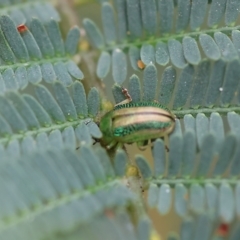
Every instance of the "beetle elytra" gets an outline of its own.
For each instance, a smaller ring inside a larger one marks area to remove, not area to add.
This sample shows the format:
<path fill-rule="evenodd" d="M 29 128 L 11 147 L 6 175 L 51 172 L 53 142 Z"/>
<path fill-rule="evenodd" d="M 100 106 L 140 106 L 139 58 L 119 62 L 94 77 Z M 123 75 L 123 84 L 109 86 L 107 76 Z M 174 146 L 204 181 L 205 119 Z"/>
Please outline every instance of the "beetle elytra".
<path fill-rule="evenodd" d="M 123 93 L 127 99 L 119 103 L 110 111 L 103 116 L 100 122 L 100 129 L 103 133 L 103 137 L 100 143 L 105 146 L 109 149 L 116 146 L 116 147 L 121 146 L 126 143 L 129 144 L 136 142 L 139 147 L 144 146 L 149 140 L 153 140 L 162 137 L 166 136 L 173 131 L 175 124 L 175 117 L 173 113 L 169 110 L 156 101 L 149 101 L 133 102 L 126 88 L 122 88 Z"/>

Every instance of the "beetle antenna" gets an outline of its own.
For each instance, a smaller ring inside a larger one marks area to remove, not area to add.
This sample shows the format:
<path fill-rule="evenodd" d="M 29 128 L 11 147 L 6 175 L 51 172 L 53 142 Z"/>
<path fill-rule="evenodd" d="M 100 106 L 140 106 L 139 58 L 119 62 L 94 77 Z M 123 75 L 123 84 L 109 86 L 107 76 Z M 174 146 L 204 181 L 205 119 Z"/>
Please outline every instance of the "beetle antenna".
<path fill-rule="evenodd" d="M 125 96 L 131 103 L 132 99 L 127 89 L 122 87 L 120 88 L 122 88 L 122 92 Z"/>

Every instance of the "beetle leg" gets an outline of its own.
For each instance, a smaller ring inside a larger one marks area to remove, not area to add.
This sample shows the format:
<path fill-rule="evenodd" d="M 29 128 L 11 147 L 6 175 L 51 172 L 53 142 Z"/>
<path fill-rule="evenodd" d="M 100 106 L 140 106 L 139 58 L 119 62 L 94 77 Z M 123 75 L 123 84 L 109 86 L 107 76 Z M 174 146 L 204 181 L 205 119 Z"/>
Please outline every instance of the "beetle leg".
<path fill-rule="evenodd" d="M 113 141 L 108 145 L 105 147 L 109 150 L 113 148 L 118 149 L 119 148 L 123 148 L 124 147 L 123 143 L 115 141 Z"/>
<path fill-rule="evenodd" d="M 108 145 L 106 147 L 108 150 L 112 148 L 117 145 L 117 142 L 115 141 L 113 141 Z"/>
<path fill-rule="evenodd" d="M 167 145 L 165 145 L 165 148 L 168 153 L 170 151 Z"/>
<path fill-rule="evenodd" d="M 137 142 L 137 145 L 138 149 L 142 151 L 146 149 L 147 148 L 148 140 L 144 140 L 146 141 L 141 141 Z"/>
<path fill-rule="evenodd" d="M 150 145 L 152 150 L 153 150 L 154 144 L 154 143 L 156 139 L 151 139 L 151 145 Z M 165 148 L 168 153 L 170 150 L 166 144 L 165 147 Z"/>
<path fill-rule="evenodd" d="M 124 147 L 123 143 L 119 142 L 118 142 L 116 146 L 117 149 L 121 148 L 125 148 Z"/>
<path fill-rule="evenodd" d="M 168 147 L 169 143 L 169 137 L 170 136 L 166 135 L 164 137 L 165 142 L 164 140 L 165 144 L 166 142 L 165 148 L 168 153 L 170 151 Z"/>
<path fill-rule="evenodd" d="M 98 139 L 94 139 L 94 141 L 92 145 L 94 145 L 100 142 L 100 140 Z"/>
<path fill-rule="evenodd" d="M 146 150 L 147 148 L 147 146 L 138 146 L 138 149 L 142 151 Z"/>

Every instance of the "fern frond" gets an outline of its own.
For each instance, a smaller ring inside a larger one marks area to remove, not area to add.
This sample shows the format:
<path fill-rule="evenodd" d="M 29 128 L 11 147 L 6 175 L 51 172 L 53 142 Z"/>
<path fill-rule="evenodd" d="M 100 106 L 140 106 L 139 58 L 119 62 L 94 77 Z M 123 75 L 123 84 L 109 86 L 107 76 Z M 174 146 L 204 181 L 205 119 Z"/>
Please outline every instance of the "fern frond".
<path fill-rule="evenodd" d="M 166 1 L 143 0 L 145 1 L 137 0 L 132 1 L 118 0 L 115 5 L 118 22 L 118 29 L 115 24 L 114 10 L 110 3 L 106 2 L 102 4 L 102 23 L 104 30 L 104 37 L 94 22 L 88 19 L 84 19 L 84 25 L 91 42 L 96 47 L 102 51 L 101 57 L 99 58 L 97 75 L 100 79 L 104 78 L 112 65 L 112 72 L 115 83 L 121 84 L 125 80 L 127 73 L 127 58 L 124 52 L 128 51 L 131 65 L 136 71 L 141 69 L 138 65 L 138 61 L 142 61 L 146 65 L 153 62 L 165 67 L 169 62 L 176 67 L 181 69 L 185 68 L 188 64 L 197 65 L 206 58 L 215 61 L 222 59 L 226 61 L 231 61 L 239 58 L 237 51 L 239 43 L 239 26 L 234 26 L 236 22 L 239 12 L 235 8 L 240 7 L 238 1 L 221 1 L 220 3 L 216 0 L 211 3 L 209 8 L 207 0 L 202 1 L 198 0 L 190 1 L 178 1 L 174 8 L 174 0 Z M 203 24 L 206 13 L 208 16 L 208 27 L 211 29 L 200 29 Z M 107 51 L 112 52 L 112 62 L 109 61 L 102 67 L 107 55 Z M 173 30 L 173 20 L 174 11 L 177 11 L 178 16 L 175 29 Z M 221 26 L 221 20 L 225 15 L 225 26 Z M 157 21 L 158 15 L 160 19 L 160 26 L 158 26 Z M 190 28 L 190 32 L 184 32 L 188 27 Z M 157 37 L 159 33 L 158 29 L 160 29 L 160 37 Z M 121 77 L 118 76 L 121 72 Z"/>
<path fill-rule="evenodd" d="M 56 21 L 60 21 L 60 18 L 58 13 L 54 7 L 49 3 L 45 1 L 41 0 L 36 1 L 28 0 L 14 0 L 12 1 L 1 1 L 0 4 L 0 15 L 9 15 L 13 20 L 16 26 L 20 25 L 21 24 L 29 24 L 32 19 L 33 18 L 37 18 L 41 20 L 41 21 L 45 23 L 52 19 Z"/>
<path fill-rule="evenodd" d="M 237 222 L 232 225 L 223 222 L 219 219 L 215 219 L 210 215 L 207 213 L 201 213 L 201 214 L 186 218 L 183 221 L 180 228 L 180 239 L 188 240 L 195 239 L 220 239 L 225 238 L 231 240 L 237 240 L 239 237 L 240 231 L 240 227 L 239 222 Z"/>
<path fill-rule="evenodd" d="M 162 104 L 169 107 L 178 118 L 182 118 L 188 114 L 195 116 L 202 113 L 208 116 L 213 112 L 217 112 L 222 115 L 226 115 L 231 111 L 239 113 L 239 97 L 237 91 L 239 84 L 240 65 L 238 60 L 234 60 L 230 62 L 226 62 L 222 60 L 217 61 L 213 63 L 208 60 L 203 60 L 196 68 L 189 64 L 183 69 L 181 73 L 177 72 L 176 69 L 170 66 L 165 68 L 160 79 L 158 79 L 157 69 L 153 63 L 147 65 L 143 71 L 143 78 L 142 83 L 136 75 L 130 76 L 128 88 L 129 93 L 132 97 L 133 102 L 144 101 L 152 101 L 157 100 Z M 113 88 L 113 94 L 116 103 L 122 102 L 125 98 L 120 87 L 117 83 Z"/>
<path fill-rule="evenodd" d="M 114 230 L 108 229 L 106 236 L 116 234 L 116 228 L 120 230 L 124 230 L 127 224 L 133 226 L 125 209 L 135 200 L 135 196 L 116 178 L 109 159 L 106 159 L 106 154 L 102 148 L 96 153 L 90 147 L 82 146 L 80 155 L 74 150 L 62 149 L 43 151 L 25 155 L 16 161 L 9 158 L 5 161 L 1 158 L 0 183 L 1 201 L 0 216 L 1 221 L 0 228 L 0 238 L 5 240 L 16 239 L 56 239 L 58 234 L 65 236 L 64 240 L 76 232 L 86 239 L 86 234 L 90 235 L 97 233 L 91 228 L 91 234 L 81 230 L 89 226 L 94 226 L 98 229 L 98 237 L 93 239 L 102 239 L 101 237 L 106 235 L 106 226 L 116 225 Z M 134 240 L 136 240 L 134 227 L 128 228 L 129 230 L 122 234 L 130 234 Z M 110 212 L 108 216 L 107 211 Z"/>
<path fill-rule="evenodd" d="M 128 89 L 134 102 L 158 101 L 169 108 L 177 117 L 174 131 L 164 140 L 158 139 L 152 144 L 153 168 L 141 154 L 134 157 L 137 166 L 129 165 L 126 149 L 117 151 L 115 156 L 101 148 L 92 148 L 93 139 L 100 139 L 102 135 L 97 125 L 101 97 L 95 87 L 86 95 L 83 85 L 78 80 L 83 79 L 83 74 L 71 58 L 76 52 L 80 35 L 79 29 L 75 27 L 68 32 L 67 39 L 63 41 L 58 24 L 59 16 L 51 6 L 40 1 L 4 0 L 0 5 L 4 6 L 0 11 L 0 178 L 0 239 L 8 240 L 22 239 L 26 240 L 55 239 L 120 239 L 139 240 L 160 239 L 153 231 L 142 201 L 142 190 L 147 189 L 147 205 L 157 209 L 160 214 L 167 214 L 173 204 L 176 213 L 183 221 L 179 235 L 174 233 L 168 236 L 168 240 L 199 240 L 220 239 L 239 240 L 240 227 L 236 220 L 240 217 L 240 160 L 239 71 L 240 27 L 235 25 L 239 15 L 240 0 L 117 0 L 111 1 L 101 0 L 103 34 L 92 20 L 84 20 L 85 28 L 91 42 L 100 52 L 97 68 L 97 76 L 103 80 L 111 68 L 115 84 L 113 94 L 117 104 L 125 99 L 121 88 L 128 74 L 128 65 L 143 75 L 143 83 L 135 74 L 130 78 Z M 162 69 L 162 76 L 158 76 L 158 68 Z M 165 151 L 166 144 L 170 151 Z M 28 90 L 34 92 L 31 96 Z M 81 145 L 80 151 L 76 150 Z"/>
<path fill-rule="evenodd" d="M 0 33 L 0 39 L 1 43 L 0 50 L 0 54 L 2 61 L 0 68 L 1 72 L 0 83 L 1 87 L 0 92 L 3 93 L 10 90 L 24 89 L 29 83 L 37 84 L 43 80 L 48 83 L 53 83 L 56 79 L 69 86 L 73 81 L 73 79 L 83 79 L 83 73 L 71 59 L 71 55 L 75 54 L 80 36 L 79 30 L 76 26 L 70 30 L 64 43 L 62 39 L 57 21 L 51 20 L 44 25 L 37 19 L 33 19 L 28 28 L 26 25 L 23 30 L 19 32 L 14 24 L 13 20 L 4 14 L 0 19 L 1 30 Z"/>
<path fill-rule="evenodd" d="M 100 100 L 98 91 L 94 88 L 90 89 L 87 100 L 83 85 L 79 82 L 75 82 L 68 88 L 64 87 L 61 82 L 54 82 L 48 89 L 41 85 L 36 85 L 35 90 L 36 98 L 30 95 L 26 94 L 21 95 L 10 91 L 0 98 L 0 121 L 1 125 L 0 132 L 1 137 L 0 142 L 7 147 L 7 152 L 11 154 L 12 145 L 17 149 L 14 154 L 24 152 L 32 151 L 36 148 L 47 148 L 52 147 L 56 148 L 66 145 L 75 149 L 78 141 L 92 144 L 92 137 L 97 138 L 101 138 L 101 132 L 93 120 L 99 112 Z M 53 91 L 54 95 L 48 91 Z"/>
<path fill-rule="evenodd" d="M 215 237 L 217 238 L 221 236 L 218 236 L 219 232 L 217 228 L 218 228 L 219 223 L 215 223 L 217 222 L 207 214 L 206 213 L 202 213 L 193 218 L 193 217 L 185 219 L 182 223 L 181 226 L 180 233 L 181 239 L 190 239 L 194 238 L 197 239 L 201 236 L 202 239 L 210 239 Z"/>
<path fill-rule="evenodd" d="M 126 151 L 124 151 L 120 149 L 116 152 L 116 154 L 114 158 L 114 169 L 117 176 L 121 177 L 125 176 L 126 169 L 127 163 L 127 156 L 125 152 Z"/>
<path fill-rule="evenodd" d="M 239 190 L 239 174 L 240 154 L 239 135 L 234 131 L 224 136 L 223 125 L 218 114 L 213 113 L 210 119 L 211 123 L 208 129 L 208 121 L 206 117 L 200 116 L 196 122 L 196 130 L 193 122 L 186 119 L 190 116 L 185 118 L 185 130 L 183 134 L 179 122 L 174 132 L 170 137 L 168 148 L 170 149 L 169 154 L 164 153 L 165 145 L 163 141 L 159 139 L 154 144 L 153 150 L 154 166 L 152 171 L 145 159 L 140 156 L 136 156 L 136 162 L 142 173 L 142 176 L 150 182 L 149 197 L 149 205 L 153 207 L 157 207 L 161 214 L 165 214 L 169 211 L 172 201 L 174 202 L 176 213 L 183 217 L 189 214 L 189 212 L 199 213 L 207 208 L 214 215 L 218 213 L 220 218 L 227 222 L 231 222 L 235 216 L 240 214 L 238 207 L 235 208 L 240 199 Z M 171 187 L 175 188 L 175 196 L 173 199 Z"/>
<path fill-rule="evenodd" d="M 201 106 L 204 100 L 208 83 L 208 77 L 207 70 L 210 66 L 209 61 L 204 61 L 199 65 L 199 69 L 195 75 L 193 66 L 188 66 L 178 81 L 184 86 L 180 96 L 183 98 L 186 105 L 181 109 L 173 111 L 177 116 L 184 118 L 182 124 L 179 119 L 176 119 L 176 125 L 174 130 L 169 139 L 169 144 L 158 139 L 154 144 L 153 152 L 154 162 L 153 172 L 147 162 L 142 156 L 136 156 L 136 162 L 142 174 L 143 178 L 150 182 L 149 203 L 150 206 L 157 206 L 160 213 L 165 214 L 169 211 L 172 201 L 174 201 L 176 211 L 180 216 L 184 217 L 190 210 L 197 213 L 204 210 L 207 203 L 207 209 L 219 214 L 222 219 L 227 222 L 231 222 L 235 216 L 235 214 L 239 215 L 239 211 L 234 208 L 240 198 L 239 193 L 239 170 L 240 158 L 239 131 L 240 119 L 239 114 L 233 111 L 233 107 L 238 111 L 238 101 L 234 99 L 237 104 L 231 107 L 233 85 L 236 90 L 238 83 L 238 76 L 233 73 L 239 69 L 238 65 L 238 61 L 235 60 L 227 64 L 227 69 L 225 75 L 225 86 L 229 86 L 229 90 L 224 93 L 224 86 L 220 96 L 220 99 L 228 98 L 230 101 L 226 107 L 220 102 L 219 107 L 217 102 L 212 106 L 205 107 Z M 130 78 L 129 85 L 129 92 L 134 102 L 145 101 L 153 101 L 157 99 L 162 103 L 169 105 L 175 101 L 171 99 L 171 92 L 177 94 L 174 90 L 174 86 L 177 74 L 174 68 L 170 67 L 165 69 L 160 87 L 159 98 L 156 97 L 157 81 L 157 72 L 156 68 L 153 64 L 149 64 L 144 70 L 143 87 L 141 85 L 139 78 L 135 75 Z M 120 86 L 114 85 L 113 93 L 117 103 L 121 102 L 125 97 Z M 119 176 L 123 171 L 123 167 L 118 159 L 118 154 L 115 159 L 115 164 L 119 169 Z M 171 186 L 176 189 L 175 200 L 172 199 Z M 171 151 L 166 156 L 165 149 L 165 143 Z M 225 70 L 219 69 L 215 74 L 221 74 Z M 190 103 L 194 101 L 193 108 L 186 103 Z M 177 104 L 181 103 L 181 98 L 178 98 Z M 221 202 L 217 205 L 218 195 Z M 219 97 L 211 96 L 216 101 Z M 209 86 L 212 87 L 214 83 L 209 82 Z M 222 59 L 218 64 L 222 66 Z M 216 83 L 216 78 L 212 78 L 214 82 Z M 227 74 L 233 74 L 232 78 Z M 221 116 L 226 114 L 227 118 Z M 189 193 L 190 197 L 185 198 Z M 198 94 L 197 89 L 202 95 Z M 195 79 L 196 82 L 191 83 Z M 208 202 L 205 202 L 205 197 Z M 205 89 L 203 92 L 201 88 Z"/>

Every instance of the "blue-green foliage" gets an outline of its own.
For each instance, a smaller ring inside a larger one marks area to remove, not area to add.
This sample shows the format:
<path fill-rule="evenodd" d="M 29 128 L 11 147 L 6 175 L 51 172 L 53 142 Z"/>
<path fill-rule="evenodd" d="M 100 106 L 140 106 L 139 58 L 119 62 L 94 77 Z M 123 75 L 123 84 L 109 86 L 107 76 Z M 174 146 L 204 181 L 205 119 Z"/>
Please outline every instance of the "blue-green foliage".
<path fill-rule="evenodd" d="M 231 226 L 231 230 L 229 232 L 229 225 L 221 222 L 217 222 L 212 219 L 208 214 L 201 214 L 195 219 L 191 217 L 190 218 L 186 218 L 181 225 L 180 232 L 180 239 L 188 240 L 195 239 L 220 239 L 224 236 L 228 236 L 227 240 L 228 239 L 231 240 L 235 240 L 239 239 L 240 233 L 240 227 L 239 223 L 236 223 Z"/>
<path fill-rule="evenodd" d="M 32 151 L 36 148 L 45 146 L 60 147 L 64 145 L 74 148 L 81 142 L 93 143 L 91 135 L 97 138 L 102 137 L 98 129 L 93 123 L 88 125 L 84 134 L 78 134 L 78 130 L 79 126 L 92 121 L 85 118 L 94 118 L 98 113 L 100 104 L 100 100 L 96 89 L 91 90 L 87 100 L 83 85 L 79 82 L 72 83 L 74 80 L 83 79 L 83 73 L 71 59 L 71 55 L 76 53 L 80 35 L 79 27 L 74 27 L 68 32 L 65 43 L 62 39 L 58 23 L 53 19 L 46 21 L 35 19 L 25 22 L 25 25 L 17 25 L 8 15 L 2 15 L 0 18 L 1 32 L 0 30 L 1 46 L 1 73 L 0 77 L 1 107 L 0 113 L 2 126 L 0 130 L 2 138 L 0 141 L 6 148 L 4 155 L 12 155 L 16 156 L 22 153 Z M 28 94 L 20 95 L 17 90 L 25 90 L 29 83 L 35 84 L 35 97 Z M 43 80 L 50 85 L 46 87 L 38 84 Z M 24 7 L 28 4 L 24 2 Z M 54 95 L 49 90 L 54 91 Z M 70 86 L 67 90 L 66 86 Z M 84 118 L 86 121 L 82 122 Z"/>
<path fill-rule="evenodd" d="M 59 14 L 56 10 L 51 3 L 43 1 L 25 0 L 4 0 L 0 1 L 0 15 L 9 15 L 13 20 L 16 26 L 21 24 L 26 23 L 28 24 L 34 17 L 39 19 L 44 23 L 48 22 L 51 18 L 52 19 L 59 22 L 60 18 Z"/>
<path fill-rule="evenodd" d="M 118 213 L 111 219 L 111 212 L 114 208 L 118 208 L 126 206 L 135 200 L 134 195 L 118 180 L 112 181 L 115 174 L 108 158 L 101 162 L 100 159 L 105 153 L 101 151 L 97 154 L 89 147 L 82 147 L 80 153 L 74 150 L 67 149 L 42 151 L 24 155 L 18 159 L 13 159 L 9 158 L 5 159 L 1 158 L 0 182 L 1 206 L 0 215 L 1 223 L 0 238 L 5 240 L 16 239 L 58 239 L 57 234 L 66 235 L 63 239 L 66 239 L 80 229 L 91 227 L 101 221 L 101 229 L 95 239 L 100 239 L 105 236 L 112 236 L 116 233 L 116 228 L 107 230 L 108 234 L 106 235 L 105 231 L 111 220 L 114 225 L 122 231 L 128 224 L 132 225 L 129 218 L 123 209 Z M 129 228 L 125 230 L 128 239 L 136 240 L 134 228 Z M 87 239 L 88 234 L 80 232 L 81 239 Z M 109 215 L 105 214 L 105 210 L 110 212 Z M 125 223 L 120 219 L 125 218 Z M 92 161 L 88 161 L 90 156 Z"/>
<path fill-rule="evenodd" d="M 100 100 L 98 91 L 94 88 L 90 89 L 87 99 L 83 86 L 80 82 L 75 82 L 68 89 L 61 83 L 56 81 L 52 85 L 47 88 L 42 85 L 35 85 L 35 97 L 28 94 L 21 94 L 11 91 L 7 92 L 4 96 L 0 96 L 0 120 L 1 124 L 0 133 L 1 138 L 0 142 L 2 146 L 6 146 L 6 151 L 1 154 L 8 156 L 13 154 L 18 155 L 22 153 L 34 151 L 34 149 L 43 148 L 58 148 L 63 146 L 67 146 L 74 149 L 82 142 L 92 144 L 92 137 L 101 138 L 101 133 L 97 125 L 93 121 L 99 111 Z M 15 150 L 13 151 L 13 146 Z"/>
<path fill-rule="evenodd" d="M 84 19 L 84 25 L 90 40 L 94 46 L 101 50 L 106 50 L 113 52 L 112 63 L 113 78 L 116 83 L 122 84 L 126 77 L 127 72 L 127 68 L 122 67 L 123 63 L 119 64 L 119 62 L 114 54 L 116 51 L 125 54 L 127 48 L 133 69 L 140 70 L 136 64 L 139 59 L 146 65 L 155 61 L 161 66 L 165 66 L 170 61 L 176 67 L 181 69 L 185 68 L 188 64 L 197 65 L 205 58 L 216 61 L 222 59 L 228 62 L 239 58 L 237 53 L 238 45 L 239 27 L 235 26 L 239 13 L 238 9 L 239 5 L 238 1 L 214 0 L 208 8 L 208 0 L 196 0 L 192 2 L 189 0 L 178 0 L 176 4 L 171 0 L 167 1 L 161 0 L 156 1 L 150 0 L 136 0 L 132 1 L 124 0 L 115 0 L 116 17 L 114 15 L 112 6 L 106 2 L 102 4 L 102 23 L 104 30 L 103 36 L 95 23 L 88 19 Z M 106 76 L 106 69 L 102 75 L 101 68 L 110 69 L 110 62 L 103 64 L 104 58 L 99 58 L 97 75 L 102 79 Z M 204 20 L 207 16 L 208 22 L 208 29 L 205 29 Z M 191 32 L 185 32 L 189 26 Z M 125 77 L 119 78 L 119 72 Z M 223 18 L 226 26 L 222 25 Z M 174 15 L 178 16 L 174 21 Z M 118 21 L 115 25 L 115 17 Z"/>
<path fill-rule="evenodd" d="M 141 101 L 149 101 L 156 100 L 173 111 L 177 118 L 182 118 L 189 113 L 195 115 L 199 113 L 203 113 L 209 116 L 214 111 L 218 112 L 222 115 L 225 115 L 231 111 L 239 112 L 239 97 L 236 91 L 239 86 L 240 65 L 238 59 L 228 62 L 221 59 L 213 63 L 209 60 L 205 60 L 199 63 L 198 66 L 186 65 L 179 74 L 174 67 L 170 66 L 166 67 L 163 71 L 160 78 L 157 69 L 153 63 L 148 64 L 143 71 L 143 84 L 140 83 L 140 79 L 135 75 L 130 78 L 128 87 L 129 93 L 132 97 L 134 102 Z M 119 84 L 113 86 L 113 93 L 116 103 L 123 101 L 125 97 Z M 161 90 L 159 92 L 157 87 Z"/>
<path fill-rule="evenodd" d="M 55 20 L 50 20 L 44 24 L 38 19 L 34 19 L 25 25 L 24 30 L 18 30 L 13 20 L 6 15 L 0 16 L 0 23 L 1 27 L 0 36 L 1 43 L 0 50 L 0 56 L 2 60 L 0 67 L 1 71 L 0 82 L 0 92 L 4 93 L 11 90 L 25 89 L 29 83 L 37 84 L 43 80 L 48 83 L 52 83 L 57 80 L 61 81 L 66 86 L 70 85 L 75 79 L 83 79 L 83 73 L 71 59 L 71 55 L 75 55 L 80 35 L 78 27 L 75 27 L 70 30 L 67 36 L 65 43 L 63 42 L 58 24 Z"/>
<path fill-rule="evenodd" d="M 156 100 L 171 109 L 176 116 L 176 127 L 168 139 L 158 139 L 152 143 L 153 167 L 141 154 L 134 157 L 142 178 L 130 171 L 134 159 L 129 159 L 125 149 L 117 150 L 115 154 L 91 145 L 103 136 L 98 127 L 101 98 L 97 88 L 92 87 L 86 96 L 84 85 L 79 81 L 85 77 L 72 56 L 78 53 L 80 33 L 79 27 L 72 27 L 63 41 L 59 25 L 60 17 L 51 4 L 43 1 L 0 0 L 0 178 L 0 240 L 26 239 L 112 239 L 147 240 L 156 237 L 141 198 L 142 189 L 147 190 L 147 205 L 156 208 L 161 215 L 167 214 L 172 207 L 183 220 L 179 235 L 170 233 L 168 239 L 194 240 L 223 239 L 222 230 L 230 226 L 227 239 L 239 240 L 240 226 L 236 219 L 240 218 L 240 164 L 239 69 L 240 27 L 236 25 L 239 14 L 240 0 L 116 0 L 111 2 L 100 0 L 104 35 L 92 20 L 84 19 L 83 25 L 91 43 L 101 51 L 96 70 L 98 78 L 105 79 L 111 68 L 114 81 L 113 92 L 116 104 L 125 99 L 121 86 L 128 76 L 129 66 L 143 76 L 142 80 L 135 74 L 130 77 L 128 89 L 134 104 L 140 101 L 149 102 Z"/>
<path fill-rule="evenodd" d="M 184 132 L 182 132 L 179 122 L 177 122 L 175 130 L 169 139 L 169 151 L 168 155 L 164 154 L 164 142 L 158 139 L 153 146 L 153 153 L 154 163 L 153 172 L 144 159 L 136 158 L 136 162 L 141 170 L 143 176 L 151 182 L 149 193 L 149 205 L 153 207 L 157 207 L 161 214 L 166 214 L 170 209 L 169 201 L 175 201 L 175 209 L 178 214 L 183 217 L 187 216 L 191 210 L 196 213 L 203 212 L 206 208 L 211 213 L 212 217 L 218 216 L 226 222 L 231 222 L 235 216 L 240 214 L 238 206 L 238 202 L 240 198 L 239 191 L 239 180 L 240 172 L 239 168 L 240 162 L 240 146 L 238 129 L 233 127 L 240 124 L 238 115 L 232 112 L 228 114 L 228 123 L 232 131 L 225 135 L 224 128 L 220 115 L 216 113 L 212 113 L 209 120 L 204 114 L 198 114 L 195 120 L 191 115 L 186 115 L 184 119 Z M 173 184 L 176 190 L 174 199 L 173 200 L 171 186 Z"/>

